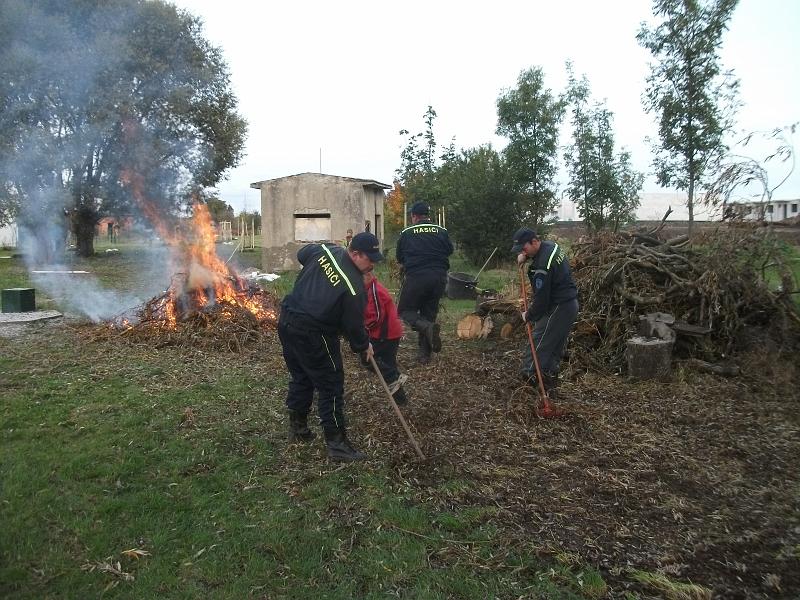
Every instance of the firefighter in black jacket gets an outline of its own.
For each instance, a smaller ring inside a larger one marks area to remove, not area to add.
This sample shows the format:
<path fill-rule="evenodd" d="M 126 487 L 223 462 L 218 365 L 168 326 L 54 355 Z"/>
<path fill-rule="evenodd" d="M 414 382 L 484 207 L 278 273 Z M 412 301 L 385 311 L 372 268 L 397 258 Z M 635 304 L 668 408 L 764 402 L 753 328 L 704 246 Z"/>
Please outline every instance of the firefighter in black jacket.
<path fill-rule="evenodd" d="M 522 312 L 523 321 L 533 323 L 533 338 L 542 373 L 544 386 L 551 398 L 555 395 L 561 358 L 578 313 L 577 289 L 571 274 L 568 260 L 562 248 L 556 242 L 539 240 L 534 230 L 522 227 L 514 235 L 512 251 L 518 254 L 518 262 L 521 266 L 528 258 L 532 258 L 527 274 L 530 281 L 533 298 L 527 309 Z M 523 351 L 523 379 L 535 385 L 536 377 L 529 344 L 525 343 Z"/>
<path fill-rule="evenodd" d="M 429 216 L 430 208 L 425 202 L 416 202 L 411 209 L 412 225 L 402 231 L 396 247 L 396 257 L 403 270 L 404 278 L 398 303 L 398 311 L 402 319 L 407 322 L 412 329 L 418 332 L 419 344 L 418 359 L 421 364 L 427 364 L 430 360 L 431 352 L 441 352 L 440 326 L 436 322 L 440 300 L 445 290 L 450 256 L 454 250 L 446 229 L 431 222 Z"/>
<path fill-rule="evenodd" d="M 340 333 L 348 339 L 353 352 L 360 353 L 363 362 L 368 363 L 373 351 L 364 324 L 364 312 L 366 301 L 363 274 L 372 270 L 375 263 L 383 260 L 377 237 L 364 231 L 355 236 L 347 249 L 333 244 L 309 244 L 296 254 L 302 267 L 292 291 L 282 301 L 278 329 L 284 358 L 290 374 L 289 390 L 286 401 L 290 423 L 289 441 L 311 441 L 315 436 L 308 426 L 307 417 L 312 405 L 314 390 L 318 392 L 318 413 L 325 436 L 328 455 L 333 460 L 350 461 L 366 459 L 366 455 L 355 449 L 346 436 L 344 412 L 344 377 L 339 338 Z"/>

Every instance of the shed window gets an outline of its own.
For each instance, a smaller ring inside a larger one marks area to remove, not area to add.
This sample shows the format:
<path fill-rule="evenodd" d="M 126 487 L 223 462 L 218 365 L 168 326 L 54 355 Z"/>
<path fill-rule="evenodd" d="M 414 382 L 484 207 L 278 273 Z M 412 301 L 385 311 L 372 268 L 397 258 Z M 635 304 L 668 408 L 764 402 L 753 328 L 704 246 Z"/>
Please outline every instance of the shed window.
<path fill-rule="evenodd" d="M 798 211 L 798 204 L 796 203 L 792 203 L 791 206 L 791 212 L 793 213 L 797 213 Z"/>
<path fill-rule="evenodd" d="M 324 241 L 331 239 L 331 222 L 330 213 L 316 213 L 312 214 L 294 214 L 294 240 L 301 242 Z"/>

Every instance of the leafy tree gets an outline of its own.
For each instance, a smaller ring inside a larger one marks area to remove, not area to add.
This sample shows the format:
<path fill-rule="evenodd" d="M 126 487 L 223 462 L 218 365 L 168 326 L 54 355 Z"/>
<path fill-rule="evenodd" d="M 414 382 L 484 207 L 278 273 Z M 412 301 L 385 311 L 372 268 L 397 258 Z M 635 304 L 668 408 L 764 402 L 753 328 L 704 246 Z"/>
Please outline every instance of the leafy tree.
<path fill-rule="evenodd" d="M 213 197 L 206 200 L 206 204 L 209 214 L 213 222 L 217 224 L 224 221 L 234 221 L 234 210 L 231 205 L 218 198 Z"/>
<path fill-rule="evenodd" d="M 686 191 L 690 234 L 693 229 L 695 192 L 703 183 L 707 168 L 726 151 L 722 136 L 732 127 L 738 81 L 729 73 L 722 73 L 718 53 L 722 38 L 738 0 L 654 0 L 653 15 L 663 21 L 652 29 L 643 24 L 637 36 L 640 44 L 649 50 L 657 62 L 652 64 L 644 100 L 646 110 L 659 116 L 659 145 L 655 147 L 655 167 L 658 182 L 662 185 L 671 185 Z"/>
<path fill-rule="evenodd" d="M 569 82 L 565 98 L 570 110 L 574 142 L 565 149 L 565 160 L 569 176 L 569 183 L 566 191 L 571 200 L 576 203 L 579 214 L 590 230 L 598 230 L 609 227 L 616 231 L 619 226 L 633 220 L 639 203 L 638 193 L 643 182 L 643 176 L 631 170 L 629 153 L 624 151 L 617 155 L 614 150 L 613 113 L 602 103 L 589 104 L 591 97 L 589 82 L 584 75 L 581 80 L 576 79 L 568 62 Z"/>
<path fill-rule="evenodd" d="M 445 200 L 448 207 L 448 228 L 465 257 L 474 264 L 482 264 L 496 245 L 506 250 L 511 236 L 520 223 L 517 207 L 519 193 L 509 183 L 503 157 L 488 144 L 477 148 L 464 150 L 461 154 L 445 161 L 440 170 L 441 185 L 445 191 Z"/>
<path fill-rule="evenodd" d="M 437 144 L 433 131 L 433 123 L 438 113 L 429 105 L 424 116 L 425 129 L 421 132 L 412 135 L 405 129 L 400 131 L 400 135 L 409 136 L 401 155 L 401 166 L 395 173 L 403 188 L 406 201 L 410 204 L 419 201 L 425 201 L 434 208 L 441 206 L 440 193 L 437 183 Z"/>
<path fill-rule="evenodd" d="M 20 224 L 48 238 L 45 224 L 64 226 L 65 214 L 78 240 L 79 254 L 92 255 L 94 226 L 102 215 L 129 213 L 136 198 L 148 200 L 148 214 L 169 215 L 201 188 L 212 185 L 240 160 L 246 124 L 237 112 L 237 102 L 229 88 L 229 76 L 219 50 L 211 46 L 201 35 L 201 21 L 161 0 L 81 0 L 77 2 L 0 0 L 0 140 L 0 205 L 5 213 L 19 209 Z"/>
<path fill-rule="evenodd" d="M 557 206 L 554 181 L 557 171 L 557 153 L 559 126 L 564 114 L 564 102 L 545 87 L 542 68 L 537 67 L 520 72 L 516 87 L 501 94 L 497 101 L 498 121 L 496 132 L 510 140 L 503 153 L 510 185 L 518 191 L 517 208 L 519 220 L 540 223 L 544 222 Z"/>
<path fill-rule="evenodd" d="M 238 220 L 243 220 L 245 224 L 248 231 L 250 231 L 250 228 L 254 225 L 257 232 L 261 227 L 261 214 L 256 211 L 243 211 L 235 218 Z"/>
<path fill-rule="evenodd" d="M 395 237 L 402 229 L 404 222 L 404 212 L 407 201 L 405 190 L 400 181 L 395 180 L 393 189 L 387 194 L 385 202 L 385 233 L 387 237 Z"/>

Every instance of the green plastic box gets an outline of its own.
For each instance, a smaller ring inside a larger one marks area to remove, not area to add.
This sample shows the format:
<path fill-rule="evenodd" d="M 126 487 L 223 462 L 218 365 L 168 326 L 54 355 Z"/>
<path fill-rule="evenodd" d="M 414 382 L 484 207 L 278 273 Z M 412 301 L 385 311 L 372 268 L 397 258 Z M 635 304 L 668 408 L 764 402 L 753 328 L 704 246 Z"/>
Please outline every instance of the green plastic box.
<path fill-rule="evenodd" d="M 2 307 L 2 313 L 28 312 L 35 311 L 35 288 L 10 288 L 8 289 L 3 289 L 1 293 Z"/>

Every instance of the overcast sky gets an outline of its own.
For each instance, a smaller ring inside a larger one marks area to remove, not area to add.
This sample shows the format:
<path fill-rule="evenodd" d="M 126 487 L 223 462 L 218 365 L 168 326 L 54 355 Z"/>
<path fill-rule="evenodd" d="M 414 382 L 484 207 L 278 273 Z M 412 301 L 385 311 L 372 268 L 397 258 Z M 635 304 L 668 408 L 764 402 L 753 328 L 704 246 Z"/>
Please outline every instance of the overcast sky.
<path fill-rule="evenodd" d="M 645 113 L 640 103 L 650 56 L 634 39 L 642 21 L 652 20 L 650 0 L 495 1 L 491 2 L 407 0 L 401 3 L 345 0 L 330 2 L 304 0 L 256 3 L 246 0 L 179 0 L 173 3 L 203 18 L 206 37 L 224 52 L 241 112 L 250 124 L 245 159 L 218 187 L 222 198 L 238 210 L 259 208 L 259 194 L 249 183 L 321 169 L 323 173 L 392 182 L 404 141 L 398 130 L 421 131 L 428 104 L 439 114 L 433 130 L 440 145 L 447 145 L 454 136 L 457 149 L 491 142 L 499 150 L 505 141 L 495 135 L 497 96 L 514 85 L 521 70 L 541 65 L 549 88 L 560 93 L 566 83 L 565 61 L 572 60 L 576 74 L 587 74 L 595 100 L 605 99 L 614 114 L 617 146 L 630 149 L 635 169 L 650 174 L 652 157 L 644 137 L 655 135 L 655 117 Z M 800 0 L 741 0 L 723 40 L 722 63 L 740 78 L 742 106 L 736 124 L 741 132 L 768 130 L 800 121 Z M 776 198 L 800 198 L 800 173 L 776 192 Z M 771 170 L 773 186 L 789 170 L 784 164 Z M 658 188 L 653 177 L 648 177 L 643 192 L 675 192 Z M 756 159 L 768 155 L 769 145 L 745 150 Z M 653 205 L 640 210 L 640 217 L 654 217 L 661 207 Z M 570 217 L 571 206 L 564 206 L 563 215 Z"/>

